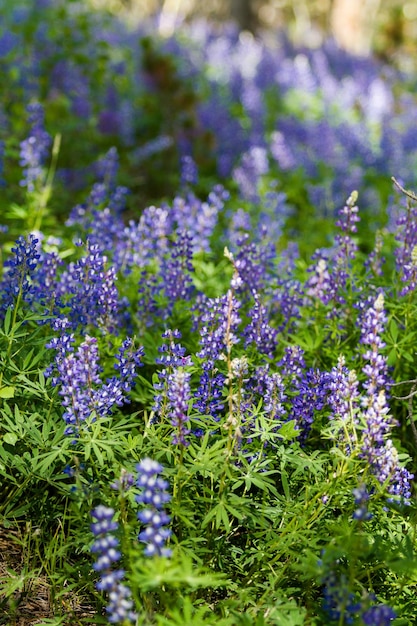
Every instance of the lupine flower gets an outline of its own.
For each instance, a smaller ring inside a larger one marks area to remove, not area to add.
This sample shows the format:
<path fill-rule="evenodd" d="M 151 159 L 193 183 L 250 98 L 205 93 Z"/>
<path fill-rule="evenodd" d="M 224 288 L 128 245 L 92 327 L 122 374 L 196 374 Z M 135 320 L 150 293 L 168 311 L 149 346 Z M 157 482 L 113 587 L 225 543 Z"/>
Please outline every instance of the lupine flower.
<path fill-rule="evenodd" d="M 368 510 L 368 503 L 370 496 L 369 492 L 367 490 L 365 485 L 362 484 L 353 490 L 354 502 L 357 508 L 355 510 L 353 514 L 353 518 L 359 521 L 364 521 L 368 520 L 372 518 L 372 514 Z"/>
<path fill-rule="evenodd" d="M 368 364 L 364 366 L 363 371 L 366 375 L 367 379 L 364 386 L 367 391 L 368 400 L 383 387 L 387 384 L 387 372 L 386 357 L 381 355 L 380 351 L 386 346 L 381 337 L 387 318 L 384 309 L 384 297 L 381 291 L 374 303 L 365 310 L 361 323 L 361 343 L 369 348 L 362 357 L 368 361 Z"/>
<path fill-rule="evenodd" d="M 276 339 L 278 331 L 269 325 L 268 313 L 266 307 L 261 302 L 260 296 L 256 291 L 253 295 L 255 302 L 248 314 L 251 320 L 243 332 L 245 339 L 245 347 L 253 342 L 260 353 L 272 358 L 277 343 Z"/>
<path fill-rule="evenodd" d="M 347 368 L 345 362 L 343 355 L 339 355 L 337 367 L 332 368 L 328 381 L 328 402 L 331 412 L 329 416 L 329 420 L 337 420 L 339 428 L 339 437 L 344 441 L 346 453 L 350 454 L 354 445 L 357 441 L 355 426 L 358 420 L 356 416 L 359 406 L 359 400 L 358 381 L 356 372 Z M 349 438 L 346 442 L 346 434 Z"/>
<path fill-rule="evenodd" d="M 237 243 L 238 249 L 232 256 L 229 252 L 228 256 L 232 262 L 235 271 L 239 278 L 237 290 L 245 290 L 250 293 L 262 292 L 266 284 L 270 282 L 270 275 L 273 273 L 272 260 L 275 256 L 275 244 L 261 242 L 257 243 L 249 242 L 249 234 L 245 234 Z"/>
<path fill-rule="evenodd" d="M 326 305 L 336 298 L 336 287 L 333 274 L 331 272 L 331 268 L 329 268 L 327 259 L 319 258 L 315 266 L 309 270 L 312 274 L 306 284 L 306 294 L 311 297 L 322 302 L 322 303 Z"/>
<path fill-rule="evenodd" d="M 159 417 L 164 417 L 167 411 L 168 403 L 167 392 L 168 394 L 168 378 L 176 368 L 191 365 L 191 357 L 185 355 L 186 349 L 174 340 L 180 339 L 181 335 L 180 331 L 167 329 L 161 337 L 170 339 L 168 342 L 160 346 L 158 350 L 161 356 L 156 359 L 156 363 L 161 364 L 165 367 L 158 373 L 158 383 L 154 383 L 154 388 L 157 392 L 154 397 L 154 403 L 153 410 L 161 416 Z"/>
<path fill-rule="evenodd" d="M 28 105 L 27 110 L 29 114 L 28 120 L 31 125 L 31 129 L 29 137 L 20 144 L 20 164 L 23 169 L 23 178 L 20 183 L 23 186 L 27 187 L 29 192 L 33 192 L 38 181 L 39 182 L 43 174 L 43 165 L 48 154 L 51 143 L 51 136 L 45 131 L 44 124 L 44 111 L 42 105 L 38 103 Z"/>
<path fill-rule="evenodd" d="M 167 388 L 166 392 L 167 400 L 167 414 L 174 429 L 172 440 L 173 445 L 180 445 L 186 446 L 190 443 L 186 441 L 186 436 L 191 432 L 187 425 L 188 421 L 188 408 L 191 396 L 190 383 L 191 374 L 186 372 L 181 368 L 175 368 L 172 373 L 167 376 Z"/>
<path fill-rule="evenodd" d="M 382 605 L 377 605 L 370 608 L 361 615 L 363 623 L 367 626 L 389 626 L 392 620 L 396 617 L 396 613 L 392 608 L 387 605 L 381 604 Z"/>
<path fill-rule="evenodd" d="M 196 356 L 202 360 L 203 373 L 200 379 L 200 384 L 195 394 L 197 400 L 193 406 L 203 414 L 210 414 L 216 417 L 223 407 L 222 396 L 226 376 L 218 371 L 216 362 L 231 352 L 232 346 L 240 342 L 237 334 L 238 326 L 241 320 L 238 314 L 240 304 L 235 297 L 231 289 L 225 296 L 213 299 L 204 299 L 200 301 L 201 312 L 196 321 L 200 327 L 200 349 Z"/>
<path fill-rule="evenodd" d="M 280 374 L 275 372 L 276 373 L 267 374 L 265 380 L 264 405 L 264 409 L 271 419 L 281 419 L 285 414 L 285 409 L 283 404 L 286 398 L 284 383 Z"/>
<path fill-rule="evenodd" d="M 385 258 L 381 256 L 381 253 L 383 245 L 383 237 L 381 232 L 377 231 L 375 238 L 375 242 L 374 249 L 370 253 L 366 261 L 365 262 L 365 266 L 371 270 L 375 276 L 382 276 L 382 267 L 386 260 Z"/>
<path fill-rule="evenodd" d="M 67 314 L 72 323 L 74 329 L 78 327 L 83 330 L 90 324 L 112 333 L 117 328 L 117 317 L 120 306 L 118 291 L 116 285 L 116 269 L 112 266 L 107 268 L 107 257 L 103 255 L 99 246 L 88 242 L 86 255 L 74 263 L 70 264 L 67 270 L 62 275 L 58 287 L 58 293 L 69 310 Z"/>
<path fill-rule="evenodd" d="M 339 622 L 342 616 L 346 625 L 352 624 L 360 609 L 360 603 L 357 602 L 353 593 L 349 590 L 346 578 L 344 574 L 338 575 L 334 571 L 330 571 L 324 579 L 323 600 L 323 608 L 329 618 L 334 621 Z"/>
<path fill-rule="evenodd" d="M 350 418 L 358 403 L 359 398 L 358 383 L 356 373 L 346 367 L 344 355 L 339 355 L 337 367 L 332 368 L 330 375 L 328 384 L 329 394 L 328 402 L 331 409 L 330 419 L 340 419 L 345 422 Z"/>
<path fill-rule="evenodd" d="M 192 263 L 193 248 L 191 235 L 186 231 L 177 231 L 176 238 L 168 253 L 164 258 L 162 264 L 161 271 L 164 293 L 168 300 L 167 308 L 164 315 L 170 315 L 175 304 L 179 299 L 188 300 L 193 290 L 192 280 L 191 275 L 194 270 Z"/>
<path fill-rule="evenodd" d="M 295 420 L 295 428 L 300 431 L 299 438 L 301 442 L 305 441 L 311 429 L 314 417 L 315 411 L 320 411 L 327 404 L 329 377 L 328 373 L 320 371 L 319 369 L 309 368 L 295 383 L 293 389 L 296 395 L 292 399 L 292 405 L 288 416 L 289 420 Z"/>
<path fill-rule="evenodd" d="M 396 221 L 395 228 L 395 237 L 399 245 L 395 251 L 397 272 L 402 282 L 407 283 L 399 295 L 404 295 L 410 292 L 414 288 L 415 272 L 413 257 L 413 251 L 417 244 L 417 208 L 416 203 L 412 202 L 407 197 L 406 204 L 406 210 L 401 212 Z"/>
<path fill-rule="evenodd" d="M 100 574 L 100 578 L 95 587 L 100 591 L 107 591 L 109 598 L 109 602 L 106 608 L 108 622 L 112 624 L 135 624 L 138 616 L 133 610 L 134 606 L 130 589 L 122 583 L 125 573 L 122 569 L 115 568 L 121 557 L 121 553 L 119 549 L 119 541 L 114 532 L 118 531 L 118 523 L 113 520 L 115 513 L 113 509 L 99 504 L 91 513 L 92 518 L 96 521 L 91 524 L 91 530 L 95 539 L 90 551 L 97 556 L 93 569 Z"/>
<path fill-rule="evenodd" d="M 349 275 L 348 271 L 350 263 L 357 251 L 357 246 L 351 236 L 357 231 L 356 224 L 360 219 L 358 215 L 358 208 L 355 204 L 357 197 L 357 193 L 353 192 L 339 212 L 339 218 L 336 223 L 343 233 L 335 236 L 335 244 L 332 249 L 318 250 L 313 257 L 318 259 L 316 265 L 309 269 L 311 276 L 306 283 L 306 294 L 328 305 L 331 301 L 343 303 L 344 299 L 342 293 L 346 288 Z"/>
<path fill-rule="evenodd" d="M 122 467 L 120 478 L 116 479 L 113 483 L 110 484 L 111 488 L 123 494 L 125 493 L 134 485 L 135 481 L 134 475 L 128 472 Z"/>
<path fill-rule="evenodd" d="M 169 209 L 171 225 L 179 229 L 186 230 L 192 239 L 192 246 L 193 252 L 206 251 L 210 251 L 210 239 L 217 223 L 220 211 L 223 209 L 225 200 L 228 198 L 228 194 L 221 185 L 216 185 L 210 193 L 206 201 L 201 201 L 193 192 L 188 192 L 185 197 L 176 197 L 172 205 Z"/>
<path fill-rule="evenodd" d="M 208 299 L 203 303 L 204 309 L 198 320 L 200 327 L 200 341 L 201 349 L 197 354 L 198 357 L 204 360 L 206 369 L 214 367 L 215 362 L 219 359 L 221 354 L 230 353 L 232 346 L 238 343 L 239 339 L 237 333 L 238 326 L 241 320 L 238 315 L 238 311 L 240 304 L 233 294 L 231 289 L 227 294 L 218 298 L 212 299 Z"/>
<path fill-rule="evenodd" d="M 55 363 L 47 369 L 46 375 L 52 378 L 53 386 L 60 386 L 58 394 L 63 398 L 62 404 L 65 409 L 63 418 L 67 425 L 65 434 L 73 434 L 77 435 L 83 423 L 92 416 L 94 421 L 97 417 L 105 417 L 111 414 L 114 406 L 119 406 L 128 401 L 127 394 L 133 386 L 137 367 L 141 365 L 141 358 L 143 354 L 143 348 L 132 350 L 132 339 L 126 339 L 122 345 L 116 357 L 117 361 L 115 367 L 120 375 L 110 378 L 104 384 L 100 377 L 101 370 L 98 351 L 97 339 L 87 336 L 75 353 L 72 346 L 74 340 L 72 335 L 65 335 L 62 337 L 51 341 L 47 347 L 56 349 Z"/>
<path fill-rule="evenodd" d="M 181 167 L 180 178 L 182 186 L 195 185 L 198 181 L 198 172 L 196 164 L 193 158 L 188 155 L 186 155 L 181 158 Z"/>
<path fill-rule="evenodd" d="M 261 176 L 265 174 L 268 170 L 268 165 L 267 152 L 265 148 L 260 146 L 252 146 L 249 150 L 242 155 L 240 165 L 233 170 L 233 178 L 239 187 L 240 193 L 244 199 L 254 201 L 258 200 L 258 186 Z"/>
<path fill-rule="evenodd" d="M 281 368 L 282 376 L 290 377 L 293 381 L 299 379 L 306 368 L 304 357 L 304 351 L 298 345 L 293 345 L 285 348 L 284 355 L 277 365 Z"/>
<path fill-rule="evenodd" d="M 400 496 L 406 503 L 411 495 L 410 482 L 414 476 L 405 469 L 399 465 L 398 454 L 391 440 L 386 438 L 397 421 L 389 414 L 389 408 L 387 404 L 385 388 L 388 384 L 387 375 L 387 359 L 379 353 L 386 346 L 380 337 L 386 321 L 383 296 L 381 292 L 371 307 L 365 310 L 362 320 L 361 332 L 362 336 L 361 341 L 367 348 L 363 357 L 367 362 L 362 371 L 368 376 L 364 384 L 366 395 L 363 402 L 365 409 L 365 427 L 363 433 L 362 449 L 361 454 L 368 462 L 374 474 L 382 485 L 389 479 L 388 492 L 393 495 Z"/>
<path fill-rule="evenodd" d="M 2 298 L 0 309 L 4 311 L 10 307 L 14 307 L 19 296 L 24 300 L 31 301 L 33 294 L 33 290 L 31 280 L 41 256 L 37 248 L 38 240 L 32 233 L 25 239 L 22 235 L 16 240 L 16 244 L 12 249 L 13 256 L 4 262 L 4 266 L 7 271 L 4 279 L 0 283 Z"/>
<path fill-rule="evenodd" d="M 146 545 L 145 555 L 151 557 L 156 555 L 169 557 L 172 551 L 164 546 L 171 533 L 170 529 L 166 528 L 170 521 L 170 518 L 164 510 L 164 506 L 170 501 L 171 497 L 167 491 L 169 484 L 158 475 L 163 471 L 163 467 L 155 461 L 149 458 L 144 458 L 136 467 L 138 474 L 136 485 L 141 491 L 135 498 L 138 503 L 144 505 L 143 509 L 139 511 L 137 515 L 138 519 L 145 527 L 139 534 L 138 539 Z"/>
<path fill-rule="evenodd" d="M 199 411 L 202 415 L 212 415 L 215 419 L 224 407 L 224 396 L 223 391 L 226 378 L 224 374 L 220 373 L 214 368 L 205 371 L 204 362 L 202 363 L 203 371 L 200 378 L 199 386 L 194 395 L 195 395 L 194 408 Z"/>
<path fill-rule="evenodd" d="M 171 232 L 171 222 L 168 209 L 158 208 L 152 206 L 145 208 L 138 223 L 131 220 L 121 233 L 119 242 L 116 247 L 115 254 L 115 263 L 117 267 L 123 268 L 128 271 L 133 267 L 144 267 L 152 261 L 156 261 L 160 264 L 165 253 L 168 248 L 168 236 Z"/>

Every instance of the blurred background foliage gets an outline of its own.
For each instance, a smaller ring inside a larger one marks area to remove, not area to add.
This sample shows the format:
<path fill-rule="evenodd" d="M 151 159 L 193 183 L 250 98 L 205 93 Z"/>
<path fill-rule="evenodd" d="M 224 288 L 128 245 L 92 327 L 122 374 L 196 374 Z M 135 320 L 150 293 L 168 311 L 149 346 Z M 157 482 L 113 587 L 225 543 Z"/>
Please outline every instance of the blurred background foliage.
<path fill-rule="evenodd" d="M 189 0 L 86 0 L 93 8 L 104 9 L 122 16 L 134 26 L 147 17 L 154 15 L 159 15 L 159 30 L 162 35 L 171 35 L 180 21 L 193 19 L 197 17 L 206 17 L 215 22 L 223 22 L 231 19 L 239 23 L 241 28 L 258 34 L 285 28 L 296 44 L 304 43 L 310 46 L 320 46 L 328 36 L 334 37 L 339 45 L 350 52 L 363 55 L 373 51 L 384 60 L 392 63 L 405 70 L 415 70 L 417 46 L 417 0 L 241 0 Z"/>

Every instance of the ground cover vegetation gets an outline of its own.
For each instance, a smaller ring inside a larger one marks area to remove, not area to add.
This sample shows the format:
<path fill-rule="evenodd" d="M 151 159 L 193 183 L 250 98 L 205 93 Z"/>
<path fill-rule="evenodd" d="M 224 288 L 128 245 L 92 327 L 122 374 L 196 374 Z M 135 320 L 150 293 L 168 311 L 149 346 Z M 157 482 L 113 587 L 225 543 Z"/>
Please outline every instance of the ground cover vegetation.
<path fill-rule="evenodd" d="M 6 2 L 0 38 L 1 123 L 0 434 L 1 515 L 0 618 L 1 624 L 97 624 L 261 626 L 415 624 L 417 617 L 416 513 L 414 481 L 417 440 L 414 403 L 416 393 L 417 273 L 416 120 L 415 79 L 373 59 L 352 57 L 329 42 L 315 50 L 295 48 L 281 32 L 265 43 L 228 26 L 216 30 L 205 22 L 193 22 L 166 40 L 155 36 L 150 22 L 133 31 L 117 19 L 86 11 L 81 3 Z"/>

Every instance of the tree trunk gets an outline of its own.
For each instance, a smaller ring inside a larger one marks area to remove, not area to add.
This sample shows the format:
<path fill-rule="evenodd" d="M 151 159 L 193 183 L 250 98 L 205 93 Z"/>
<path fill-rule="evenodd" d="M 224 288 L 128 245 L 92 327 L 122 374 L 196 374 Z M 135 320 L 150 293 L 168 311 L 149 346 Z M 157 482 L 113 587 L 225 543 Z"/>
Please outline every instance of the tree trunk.
<path fill-rule="evenodd" d="M 256 15 L 253 9 L 251 0 L 230 0 L 230 14 L 232 18 L 237 22 L 241 30 L 247 30 L 254 33 L 257 27 L 257 20 Z"/>

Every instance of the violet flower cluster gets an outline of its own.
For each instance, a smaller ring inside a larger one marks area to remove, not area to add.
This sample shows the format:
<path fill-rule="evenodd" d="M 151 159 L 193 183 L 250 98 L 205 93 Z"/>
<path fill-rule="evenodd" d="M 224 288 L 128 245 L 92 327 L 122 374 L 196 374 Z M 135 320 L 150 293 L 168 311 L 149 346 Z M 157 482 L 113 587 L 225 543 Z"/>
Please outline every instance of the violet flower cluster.
<path fill-rule="evenodd" d="M 380 352 L 386 346 L 381 337 L 387 319 L 384 309 L 384 298 L 381 292 L 375 302 L 364 311 L 361 326 L 361 343 L 367 347 L 363 357 L 367 362 L 363 369 L 367 377 L 364 386 L 366 390 L 366 395 L 363 401 L 365 424 L 361 451 L 362 457 L 367 460 L 374 474 L 381 484 L 388 483 L 388 492 L 408 502 L 411 495 L 410 483 L 414 476 L 399 464 L 398 453 L 392 442 L 388 437 L 396 422 L 390 415 L 386 397 L 386 388 L 389 384 L 387 372 L 387 359 Z"/>
<path fill-rule="evenodd" d="M 180 331 L 168 329 L 163 333 L 162 337 L 169 340 L 158 348 L 160 355 L 155 362 L 164 366 L 158 373 L 158 382 L 153 384 L 156 392 L 154 396 L 154 404 L 153 409 L 158 416 L 163 419 L 166 415 L 168 410 L 168 393 L 171 382 L 170 378 L 179 367 L 181 369 L 187 366 L 191 365 L 191 357 L 185 355 L 186 349 L 176 341 L 182 337 Z"/>
<path fill-rule="evenodd" d="M 190 444 L 185 438 L 190 434 L 188 411 L 191 395 L 190 382 L 191 374 L 187 372 L 182 368 L 175 368 L 172 373 L 167 376 L 167 389 L 166 393 L 167 399 L 167 414 L 174 429 L 172 437 L 172 444 L 186 446 Z"/>
<path fill-rule="evenodd" d="M 234 294 L 233 290 L 229 290 L 226 295 L 215 299 L 205 298 L 200 300 L 199 305 L 201 312 L 196 317 L 196 323 L 199 327 L 200 337 L 200 349 L 195 355 L 202 360 L 202 372 L 199 386 L 195 393 L 196 400 L 195 408 L 203 414 L 209 414 L 216 418 L 223 407 L 223 389 L 226 378 L 224 374 L 218 371 L 217 361 L 225 358 L 231 353 L 232 347 L 240 341 L 238 334 L 238 327 L 241 321 L 238 312 L 240 305 Z"/>
<path fill-rule="evenodd" d="M 6 274 L 4 278 L 0 283 L 0 290 L 2 295 L 2 299 L 0 305 L 0 311 L 5 312 L 9 307 L 14 308 L 18 298 L 31 303 L 33 293 L 32 278 L 41 256 L 38 249 L 38 239 L 31 233 L 27 238 L 20 236 L 16 241 L 15 245 L 12 249 L 13 256 L 8 259 L 3 263 L 6 270 Z"/>
<path fill-rule="evenodd" d="M 417 247 L 417 204 L 408 198 L 406 200 L 406 210 L 401 211 L 395 223 L 395 236 L 399 246 L 395 249 L 396 265 L 397 271 L 404 286 L 400 292 L 401 297 L 415 290 L 417 282 L 417 257 L 416 253 Z"/>
<path fill-rule="evenodd" d="M 333 570 L 330 570 L 323 580 L 324 585 L 323 592 L 323 610 L 332 623 L 342 623 L 348 625 L 356 623 L 359 616 L 365 626 L 389 626 L 396 616 L 395 612 L 389 605 L 381 604 L 370 606 L 368 605 L 376 600 L 374 594 L 368 594 L 359 601 L 355 595 L 349 588 L 348 581 L 346 575 Z"/>
<path fill-rule="evenodd" d="M 86 254 L 74 263 L 70 263 L 68 269 L 64 271 L 57 286 L 58 293 L 69 310 L 67 315 L 71 322 L 74 329 L 78 328 L 82 330 L 91 325 L 101 328 L 109 332 L 114 332 L 117 327 L 119 310 L 121 306 L 116 285 L 116 271 L 114 266 L 108 266 L 107 259 L 98 245 L 87 242 Z"/>
<path fill-rule="evenodd" d="M 20 182 L 21 186 L 25 186 L 30 193 L 35 190 L 37 183 L 41 181 L 43 174 L 43 167 L 49 151 L 51 143 L 51 137 L 46 131 L 44 125 L 44 111 L 42 105 L 38 103 L 28 105 L 27 110 L 29 114 L 28 120 L 31 126 L 30 136 L 20 143 L 20 164 L 23 169 L 23 178 Z"/>
<path fill-rule="evenodd" d="M 96 585 L 97 590 L 108 592 L 109 601 L 106 610 L 108 622 L 112 624 L 136 624 L 137 615 L 134 611 L 134 605 L 129 588 L 121 582 L 126 574 L 123 570 L 116 567 L 121 558 L 121 553 L 119 549 L 119 540 L 115 534 L 118 529 L 118 523 L 113 520 L 115 513 L 113 509 L 100 504 L 90 514 L 95 521 L 91 524 L 91 530 L 95 538 L 91 551 L 97 558 L 92 568 L 101 575 Z"/>
<path fill-rule="evenodd" d="M 245 346 L 249 346 L 250 344 L 254 344 L 259 352 L 267 357 L 272 358 L 276 348 L 278 331 L 269 325 L 269 316 L 266 306 L 261 301 L 259 293 L 253 292 L 254 304 L 248 314 L 251 320 L 244 330 Z"/>
<path fill-rule="evenodd" d="M 64 335 L 51 341 L 47 346 L 56 350 L 55 362 L 46 370 L 46 375 L 52 378 L 52 385 L 60 387 L 58 392 L 62 399 L 62 405 L 65 409 L 63 418 L 67 425 L 64 434 L 78 436 L 81 428 L 90 417 L 94 421 L 99 417 L 105 417 L 111 414 L 115 406 L 120 406 L 129 400 L 127 395 L 134 385 L 134 379 L 136 375 L 136 368 L 142 364 L 143 348 L 134 351 L 131 339 L 125 339 L 117 355 L 115 367 L 118 371 L 118 375 L 108 379 L 104 382 L 100 379 L 101 368 L 99 362 L 97 339 L 87 335 L 75 352 L 72 345 L 74 341 L 73 335 Z"/>
<path fill-rule="evenodd" d="M 359 383 L 357 377 L 356 372 L 347 368 L 345 364 L 345 358 L 340 354 L 337 366 L 333 367 L 329 375 L 328 386 L 328 403 L 330 410 L 329 419 L 335 422 L 339 429 L 338 433 L 339 437 L 344 443 L 346 453 L 350 454 L 357 443 L 356 426 L 358 422 L 357 414 L 360 400 L 358 387 Z"/>
<path fill-rule="evenodd" d="M 343 294 L 347 286 L 350 262 L 356 256 L 357 246 L 351 236 L 357 232 L 356 224 L 360 221 L 356 204 L 357 193 L 353 192 L 347 200 L 344 206 L 339 212 L 339 218 L 336 223 L 343 233 L 335 236 L 335 247 L 331 250 L 318 250 L 313 258 L 317 259 L 316 265 L 309 270 L 311 275 L 306 285 L 306 292 L 309 296 L 326 304 L 333 302 L 343 303 L 344 299 Z"/>
<path fill-rule="evenodd" d="M 144 506 L 137 514 L 138 520 L 146 527 L 139 533 L 138 540 L 145 544 L 145 555 L 151 557 L 155 555 L 169 557 L 172 552 L 165 544 L 171 535 L 171 530 L 167 527 L 170 521 L 170 517 L 165 511 L 165 505 L 171 500 L 171 496 L 167 491 L 169 485 L 160 475 L 164 468 L 157 462 L 149 458 L 144 458 L 136 467 L 138 474 L 136 485 L 140 489 L 140 493 L 135 497 L 136 502 Z"/>

